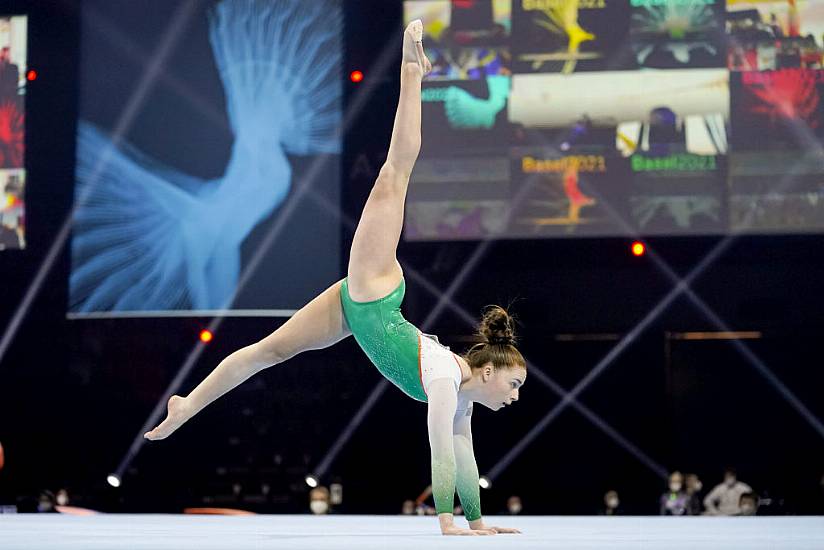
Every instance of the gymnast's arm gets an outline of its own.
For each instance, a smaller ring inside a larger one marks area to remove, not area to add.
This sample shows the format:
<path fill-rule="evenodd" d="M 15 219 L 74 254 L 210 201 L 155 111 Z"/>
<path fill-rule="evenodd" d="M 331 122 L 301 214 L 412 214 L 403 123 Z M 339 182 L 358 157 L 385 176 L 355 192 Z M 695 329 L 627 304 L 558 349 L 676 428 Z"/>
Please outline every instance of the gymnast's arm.
<path fill-rule="evenodd" d="M 487 526 L 483 522 L 481 512 L 479 482 L 479 475 L 474 453 L 471 429 L 471 418 L 473 407 L 471 402 L 467 409 L 458 412 L 453 423 L 454 445 L 457 475 L 457 491 L 467 520 L 471 530 L 477 530 L 492 531 L 496 533 L 521 533 L 517 529 Z"/>
<path fill-rule="evenodd" d="M 431 381 L 428 390 L 428 428 L 431 453 L 432 488 L 442 535 L 461 535 L 494 534 L 490 531 L 460 529 L 454 524 L 453 509 L 456 480 L 456 465 L 455 450 L 453 446 L 453 422 L 457 406 L 457 392 L 453 379 L 443 378 Z"/>

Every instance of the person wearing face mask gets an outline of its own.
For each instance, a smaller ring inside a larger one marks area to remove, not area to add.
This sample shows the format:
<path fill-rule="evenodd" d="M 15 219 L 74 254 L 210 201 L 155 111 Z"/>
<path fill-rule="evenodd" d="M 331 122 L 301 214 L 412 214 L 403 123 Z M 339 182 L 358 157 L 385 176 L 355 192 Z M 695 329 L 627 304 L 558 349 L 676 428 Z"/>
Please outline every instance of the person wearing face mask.
<path fill-rule="evenodd" d="M 510 515 L 517 515 L 521 513 L 522 509 L 522 502 L 520 496 L 512 495 L 507 500 L 507 513 Z"/>
<path fill-rule="evenodd" d="M 620 506 L 620 502 L 618 494 L 615 490 L 609 490 L 604 496 L 604 508 L 600 511 L 600 515 L 610 516 L 623 515 L 623 511 Z"/>
<path fill-rule="evenodd" d="M 742 494 L 752 492 L 752 488 L 745 483 L 738 481 L 735 470 L 731 468 L 726 468 L 724 475 L 724 481 L 715 487 L 704 499 L 704 506 L 706 510 L 705 515 L 723 515 L 727 516 L 736 515 L 740 512 L 739 502 Z"/>
<path fill-rule="evenodd" d="M 309 507 L 311 512 L 316 515 L 324 515 L 330 513 L 330 493 L 328 489 L 322 485 L 311 490 L 309 495 L 310 499 Z"/>
<path fill-rule="evenodd" d="M 660 496 L 660 515 L 672 515 L 679 516 L 686 515 L 689 498 L 683 488 L 683 476 L 679 471 L 675 471 L 670 474 L 668 481 L 668 490 Z"/>
<path fill-rule="evenodd" d="M 746 516 L 753 516 L 757 514 L 758 506 L 759 504 L 757 494 L 750 492 L 742 494 L 739 500 L 739 512 L 735 515 Z"/>
<path fill-rule="evenodd" d="M 685 477 L 685 483 L 686 493 L 688 497 L 687 511 L 687 515 L 701 515 L 702 509 L 702 500 L 700 495 L 703 485 L 699 478 L 696 474 L 687 474 Z"/>

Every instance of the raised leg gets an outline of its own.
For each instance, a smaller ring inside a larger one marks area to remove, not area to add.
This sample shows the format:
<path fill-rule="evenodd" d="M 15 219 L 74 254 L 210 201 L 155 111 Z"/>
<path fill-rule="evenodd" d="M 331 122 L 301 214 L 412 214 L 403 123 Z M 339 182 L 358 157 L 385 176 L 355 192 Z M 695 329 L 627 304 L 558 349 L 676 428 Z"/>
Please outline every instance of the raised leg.
<path fill-rule="evenodd" d="M 358 224 L 351 249 L 348 270 L 348 285 L 351 297 L 357 301 L 368 301 L 384 297 L 397 286 L 402 276 L 402 270 L 396 258 L 396 251 L 402 229 L 405 201 L 409 178 L 421 147 L 421 82 L 424 74 L 432 68 L 424 54 L 421 41 L 423 30 L 422 22 L 416 20 L 409 24 L 404 33 L 404 51 L 401 72 L 401 85 L 400 96 L 387 158 L 371 191 Z"/>
<path fill-rule="evenodd" d="M 259 371 L 284 361 L 304 351 L 320 349 L 330 346 L 351 334 L 343 316 L 340 295 L 341 281 L 338 281 L 308 303 L 275 331 L 258 342 L 237 350 L 224 359 L 187 397 L 173 396 L 169 399 L 167 417 L 159 426 L 144 435 L 148 439 L 155 440 L 167 437 L 203 408 Z"/>

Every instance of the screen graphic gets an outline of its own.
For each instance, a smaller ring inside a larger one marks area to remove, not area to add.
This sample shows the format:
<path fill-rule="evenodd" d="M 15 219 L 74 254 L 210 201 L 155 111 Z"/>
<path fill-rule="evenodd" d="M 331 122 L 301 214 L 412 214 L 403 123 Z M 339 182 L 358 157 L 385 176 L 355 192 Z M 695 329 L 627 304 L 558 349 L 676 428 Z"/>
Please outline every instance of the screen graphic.
<path fill-rule="evenodd" d="M 732 232 L 824 232 L 824 103 L 822 99 L 824 0 L 440 0 L 406 0 L 405 19 L 422 18 L 425 26 L 424 46 L 436 69 L 423 83 L 423 146 L 410 186 L 405 237 L 412 240 L 644 235 L 714 235 Z"/>
<path fill-rule="evenodd" d="M 75 212 L 70 283 L 70 317 L 186 312 L 205 315 L 227 309 L 271 314 L 300 307 L 339 277 L 339 225 L 328 209 L 339 204 L 339 128 L 341 116 L 342 17 L 340 3 L 332 0 L 225 0 L 205 2 L 157 2 L 147 6 L 125 0 L 92 0 L 83 4 L 79 123 L 78 127 Z"/>
<path fill-rule="evenodd" d="M 23 249 L 26 244 L 25 221 L 25 101 L 27 62 L 27 16 L 0 16 L 0 189 L 2 189 L 2 205 L 0 209 L 0 250 Z"/>

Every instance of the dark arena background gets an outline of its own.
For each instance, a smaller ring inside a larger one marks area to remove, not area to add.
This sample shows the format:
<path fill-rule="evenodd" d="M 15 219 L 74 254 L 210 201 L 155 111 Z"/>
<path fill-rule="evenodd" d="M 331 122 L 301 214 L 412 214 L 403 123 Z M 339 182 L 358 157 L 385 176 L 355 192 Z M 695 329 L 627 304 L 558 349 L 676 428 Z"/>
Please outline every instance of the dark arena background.
<path fill-rule="evenodd" d="M 0 221 L 0 548 L 372 548 L 486 544 L 525 548 L 824 548 L 824 500 L 824 0 L 56 0 L 0 3 Z M 410 399 L 383 378 L 352 338 L 265 369 L 213 403 L 162 442 L 142 438 L 165 417 L 169 395 L 186 395 L 230 353 L 265 337 L 346 272 L 356 224 L 386 155 L 398 100 L 403 26 L 422 18 L 425 50 L 434 67 L 422 84 L 422 150 L 411 179 L 398 255 L 407 284 L 403 316 L 459 353 L 473 345 L 483 307 L 498 303 L 512 312 L 529 376 L 516 404 L 497 413 L 475 406 L 474 440 L 485 523 L 519 528 L 523 533 L 457 541 L 441 536 L 432 501 L 427 405 Z"/>

